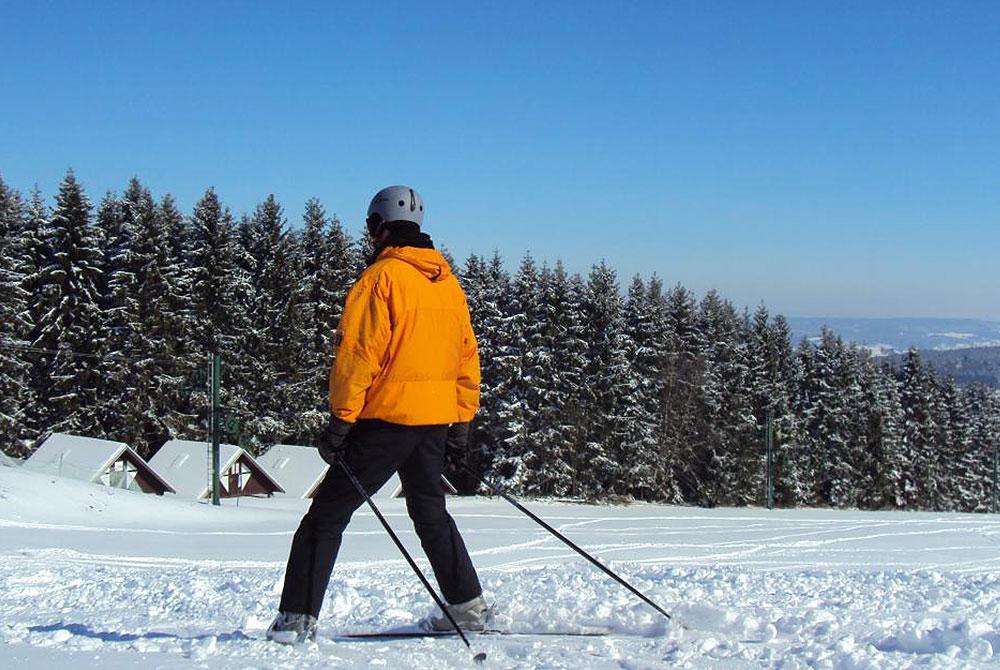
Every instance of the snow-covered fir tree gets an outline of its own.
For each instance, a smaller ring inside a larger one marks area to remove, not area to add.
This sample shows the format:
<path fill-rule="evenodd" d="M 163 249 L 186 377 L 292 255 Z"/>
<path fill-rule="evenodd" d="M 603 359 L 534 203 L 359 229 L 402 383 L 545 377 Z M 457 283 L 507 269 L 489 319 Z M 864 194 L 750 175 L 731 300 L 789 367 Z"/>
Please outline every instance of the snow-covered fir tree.
<path fill-rule="evenodd" d="M 791 506 L 801 497 L 803 489 L 801 474 L 795 467 L 798 459 L 793 456 L 800 436 L 800 421 L 793 408 L 796 384 L 795 357 L 791 340 L 791 328 L 784 316 L 779 314 L 770 320 L 766 341 L 767 363 L 762 371 L 764 379 L 768 381 L 768 408 L 772 421 L 772 480 L 774 505 Z M 763 427 L 766 436 L 766 421 Z"/>
<path fill-rule="evenodd" d="M 623 302 L 615 271 L 605 261 L 592 267 L 579 305 L 584 325 L 583 338 L 586 343 L 585 385 L 581 404 L 585 439 L 575 455 L 574 469 L 576 473 L 577 495 L 601 496 L 622 494 L 626 479 L 624 475 L 634 459 L 634 445 L 629 442 L 625 410 L 631 395 L 631 373 L 628 354 L 632 347 L 626 330 Z"/>
<path fill-rule="evenodd" d="M 702 357 L 705 366 L 702 382 L 703 420 L 705 427 L 701 440 L 704 478 L 703 484 L 708 504 L 747 504 L 758 501 L 762 486 L 764 455 L 751 405 L 750 395 L 746 392 L 749 375 L 749 363 L 744 324 L 731 304 L 713 290 L 708 292 L 699 305 L 699 324 L 702 331 Z"/>
<path fill-rule="evenodd" d="M 28 310 L 29 292 L 24 288 L 26 273 L 30 271 L 30 263 L 22 236 L 25 226 L 25 205 L 19 192 L 10 188 L 0 177 L 0 446 L 14 456 L 22 456 L 26 450 L 22 440 L 27 437 L 26 409 L 33 404 L 26 351 L 31 325 Z"/>
<path fill-rule="evenodd" d="M 661 439 L 666 355 L 666 306 L 662 290 L 662 284 L 655 276 L 647 285 L 638 274 L 633 279 L 628 292 L 624 308 L 627 339 L 630 349 L 627 353 L 631 366 L 628 393 L 624 401 L 622 415 L 629 458 L 623 465 L 622 478 L 622 490 L 631 496 L 646 500 L 670 500 L 679 498 L 679 494 L 673 482 L 673 464 L 670 452 L 662 448 Z"/>
<path fill-rule="evenodd" d="M 543 329 L 540 334 L 535 369 L 537 375 L 547 382 L 537 401 L 537 424 L 534 447 L 525 486 L 528 492 L 538 495 L 567 496 L 578 490 L 576 456 L 586 437 L 583 414 L 587 345 L 580 305 L 583 288 L 582 280 L 577 276 L 570 277 L 560 261 L 552 271 L 545 270 L 545 279 L 541 283 L 540 307 L 542 311 Z"/>
<path fill-rule="evenodd" d="M 186 283 L 189 293 L 192 318 L 188 321 L 190 341 L 187 346 L 194 370 L 206 368 L 213 354 L 219 354 L 223 368 L 223 400 L 228 415 L 246 419 L 247 411 L 239 390 L 238 364 L 239 358 L 238 335 L 244 331 L 250 291 L 248 273 L 237 265 L 239 250 L 235 238 L 235 225 L 230 211 L 221 202 L 211 187 L 197 203 L 189 220 L 190 238 Z M 191 412 L 197 412 L 203 430 L 207 429 L 207 397 L 203 387 L 190 395 Z M 227 435 L 227 439 L 237 439 L 235 435 Z"/>
<path fill-rule="evenodd" d="M 299 441 L 310 442 L 325 424 L 327 415 L 328 376 L 334 353 L 333 338 L 350 284 L 355 265 L 352 242 L 337 218 L 329 219 L 318 199 L 313 198 L 306 203 L 299 249 L 300 281 L 297 300 L 300 304 L 302 324 L 307 331 L 300 368 L 293 372 L 300 394 Z"/>
<path fill-rule="evenodd" d="M 512 369 L 516 369 L 516 357 L 513 352 L 511 331 L 507 328 L 510 309 L 510 279 L 497 252 L 488 260 L 473 254 L 468 258 L 461 272 L 460 277 L 469 304 L 472 326 L 477 338 L 481 368 L 480 409 L 473 424 L 470 439 L 470 449 L 474 456 L 475 474 L 487 473 L 491 476 L 506 473 L 516 465 L 508 462 L 502 441 L 503 427 L 501 412 L 507 393 L 508 382 L 513 378 Z M 468 491 L 478 488 L 477 478 L 470 474 L 452 472 Z"/>
<path fill-rule="evenodd" d="M 663 417 L 660 440 L 666 456 L 675 466 L 674 477 L 683 500 L 696 504 L 709 504 L 705 488 L 706 475 L 710 460 L 705 438 L 706 427 L 702 410 L 703 382 L 705 370 L 703 331 L 699 328 L 695 298 L 687 289 L 678 284 L 668 291 L 666 298 L 666 340 L 663 367 Z"/>
<path fill-rule="evenodd" d="M 1000 392 L 983 385 L 974 385 L 966 391 L 967 405 L 970 417 L 969 424 L 969 459 L 972 472 L 976 474 L 967 485 L 968 489 L 963 492 L 963 498 L 969 501 L 969 511 L 999 511 L 991 509 L 994 483 L 992 476 L 994 460 L 1000 447 Z"/>
<path fill-rule="evenodd" d="M 300 257 L 295 238 L 288 233 L 282 208 L 272 194 L 257 207 L 249 223 L 250 237 L 246 251 L 252 260 L 252 290 L 246 315 L 246 328 L 238 334 L 240 345 L 238 357 L 234 364 L 241 377 L 241 400 L 247 405 L 248 413 L 244 427 L 253 447 L 277 443 L 287 434 L 302 434 L 301 417 L 304 408 L 301 403 L 305 385 L 300 386 L 292 373 L 309 363 L 301 347 L 289 346 L 288 342 L 308 342 L 312 332 L 312 324 L 306 323 L 301 307 Z"/>
<path fill-rule="evenodd" d="M 856 351 L 846 346 L 841 339 L 825 328 L 813 352 L 806 382 L 808 395 L 804 411 L 806 418 L 804 425 L 810 451 L 807 457 L 808 468 L 813 475 L 812 487 L 809 493 L 812 504 L 840 506 L 852 506 L 856 503 L 854 483 L 858 477 L 857 467 L 861 459 L 860 453 L 864 446 L 857 428 L 862 419 L 859 415 L 860 370 Z"/>
<path fill-rule="evenodd" d="M 492 470 L 505 478 L 515 490 L 523 492 L 528 465 L 536 438 L 534 433 L 538 427 L 538 370 L 534 369 L 537 357 L 536 347 L 540 339 L 541 315 L 539 276 L 536 264 L 530 254 L 526 254 L 515 277 L 509 283 L 508 310 L 502 328 L 505 335 L 502 348 L 498 353 L 497 377 L 494 388 L 496 422 L 499 432 L 494 441 L 496 448 L 492 461 Z"/>
<path fill-rule="evenodd" d="M 196 320 L 193 330 L 193 339 L 196 350 L 207 357 L 214 352 L 232 351 L 234 346 L 233 317 L 237 308 L 236 250 L 234 240 L 234 224 L 228 208 L 224 208 L 214 190 L 210 188 L 196 205 L 190 221 L 191 233 L 191 244 L 189 262 L 189 283 Z"/>
<path fill-rule="evenodd" d="M 133 377 L 131 397 L 127 399 L 129 410 L 126 428 L 134 446 L 144 455 L 171 437 L 190 434 L 192 417 L 184 412 L 182 400 L 184 386 L 190 371 L 181 363 L 189 359 L 185 323 L 184 269 L 174 254 L 174 249 L 168 234 L 171 229 L 162 209 L 155 204 L 149 191 L 135 181 L 126 192 L 125 205 L 132 220 L 132 242 L 129 263 L 135 282 L 130 311 L 133 321 L 130 328 L 127 369 Z"/>
<path fill-rule="evenodd" d="M 951 482 L 951 486 L 941 487 L 940 492 L 942 497 L 941 508 L 955 511 L 966 510 L 975 507 L 977 501 L 973 498 L 978 465 L 971 440 L 971 426 L 968 399 L 952 379 L 945 379 L 940 383 L 941 395 L 940 411 L 943 413 L 939 420 L 943 457 L 942 470 L 947 481 Z"/>
<path fill-rule="evenodd" d="M 866 404 L 870 409 L 866 419 L 866 445 L 858 471 L 858 506 L 867 509 L 895 508 L 902 504 L 899 497 L 901 433 L 902 415 L 898 384 L 893 373 L 872 363 L 866 366 L 864 372 L 863 391 L 867 397 Z"/>
<path fill-rule="evenodd" d="M 98 207 L 97 223 L 101 233 L 102 256 L 101 291 L 101 326 L 103 333 L 101 350 L 101 375 L 103 382 L 100 388 L 97 412 L 103 433 L 113 439 L 133 445 L 141 451 L 146 451 L 141 405 L 144 401 L 137 397 L 138 375 L 133 365 L 148 354 L 140 349 L 136 329 L 140 326 L 139 293 L 142 280 L 140 263 L 135 254 L 136 231 L 143 219 L 152 220 L 155 216 L 153 198 L 137 179 L 133 177 L 121 199 L 108 192 Z"/>
<path fill-rule="evenodd" d="M 901 377 L 901 401 L 904 423 L 902 428 L 901 465 L 902 478 L 900 492 L 904 508 L 920 509 L 938 499 L 937 491 L 938 453 L 936 449 L 938 432 L 935 414 L 932 410 L 938 391 L 934 382 L 933 374 L 924 367 L 918 351 L 912 348 L 907 354 Z"/>
<path fill-rule="evenodd" d="M 41 267 L 37 277 L 31 279 L 34 307 L 31 312 L 40 316 L 32 328 L 32 346 L 42 351 L 37 357 L 34 381 L 39 414 L 38 423 L 50 432 L 79 432 L 83 434 L 101 434 L 97 413 L 98 390 L 102 383 L 99 360 L 103 338 L 99 289 L 102 259 L 99 240 L 100 236 L 91 219 L 92 205 L 71 170 L 62 181 L 53 211 L 42 232 Z"/>

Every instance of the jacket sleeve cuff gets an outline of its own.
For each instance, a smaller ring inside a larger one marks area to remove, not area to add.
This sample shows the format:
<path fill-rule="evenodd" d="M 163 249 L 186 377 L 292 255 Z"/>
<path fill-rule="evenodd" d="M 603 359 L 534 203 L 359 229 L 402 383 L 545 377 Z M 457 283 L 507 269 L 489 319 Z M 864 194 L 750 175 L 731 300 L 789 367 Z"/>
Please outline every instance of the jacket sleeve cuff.
<path fill-rule="evenodd" d="M 342 437 L 347 435 L 350 431 L 353 425 L 343 420 L 332 414 L 331 413 L 327 430 L 329 432 Z"/>

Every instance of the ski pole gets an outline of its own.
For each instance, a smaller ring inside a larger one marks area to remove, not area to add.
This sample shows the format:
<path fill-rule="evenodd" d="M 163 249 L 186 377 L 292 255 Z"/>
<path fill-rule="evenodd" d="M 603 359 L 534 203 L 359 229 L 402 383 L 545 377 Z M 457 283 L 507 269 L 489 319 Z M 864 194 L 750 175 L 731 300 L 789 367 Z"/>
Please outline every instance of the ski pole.
<path fill-rule="evenodd" d="M 338 455 L 336 459 L 351 482 L 358 492 L 365 500 L 419 579 L 432 598 L 445 615 L 471 653 L 472 649 L 470 642 L 443 602 L 403 545 L 386 520 L 342 456 Z M 475 663 L 483 663 L 486 658 L 486 652 L 481 652 L 473 656 Z"/>
<path fill-rule="evenodd" d="M 490 492 L 498 495 L 564 543 L 580 555 L 627 589 L 669 620 L 673 620 L 671 614 L 651 600 L 645 595 L 599 561 L 562 534 L 542 519 L 525 507 L 501 488 L 499 484 L 491 484 L 470 469 L 464 462 L 461 466 L 478 479 L 482 484 L 486 485 Z"/>

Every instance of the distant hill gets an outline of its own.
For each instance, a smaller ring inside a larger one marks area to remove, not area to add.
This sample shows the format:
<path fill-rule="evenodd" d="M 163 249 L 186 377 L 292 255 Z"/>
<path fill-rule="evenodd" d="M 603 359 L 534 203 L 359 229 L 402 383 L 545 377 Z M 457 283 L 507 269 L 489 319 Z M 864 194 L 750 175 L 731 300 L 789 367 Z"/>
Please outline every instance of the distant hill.
<path fill-rule="evenodd" d="M 983 383 L 1000 389 L 1000 322 L 969 319 L 893 318 L 879 319 L 821 318 L 788 318 L 795 343 L 804 338 L 818 338 L 824 325 L 845 340 L 870 349 L 874 354 L 887 356 L 892 364 L 899 365 L 909 347 L 918 347 L 923 360 L 941 374 L 954 378 L 960 385 Z"/>
<path fill-rule="evenodd" d="M 971 319 L 901 318 L 850 318 L 796 317 L 788 319 L 795 343 L 803 337 L 809 338 L 818 337 L 823 327 L 827 327 L 847 341 L 868 347 L 877 353 L 905 352 L 912 346 L 924 351 L 964 349 L 976 347 L 1000 347 L 1000 322 Z"/>
<path fill-rule="evenodd" d="M 951 377 L 960 385 L 983 383 L 995 388 L 1000 388 L 1000 346 L 996 347 L 984 347 L 953 350 L 922 351 L 920 355 L 923 361 L 944 376 Z M 888 357 L 892 365 L 901 365 L 906 355 L 895 353 Z"/>

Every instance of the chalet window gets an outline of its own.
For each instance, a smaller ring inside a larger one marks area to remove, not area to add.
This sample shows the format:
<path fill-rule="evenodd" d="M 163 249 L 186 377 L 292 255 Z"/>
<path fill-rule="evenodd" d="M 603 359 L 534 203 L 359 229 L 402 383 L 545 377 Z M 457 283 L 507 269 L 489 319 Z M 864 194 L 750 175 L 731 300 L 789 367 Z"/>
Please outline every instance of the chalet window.
<path fill-rule="evenodd" d="M 228 473 L 228 491 L 230 495 L 241 495 L 245 487 L 252 477 L 252 473 L 249 467 L 241 461 L 237 461 L 230 469 Z"/>
<path fill-rule="evenodd" d="M 137 486 L 135 479 L 137 472 L 136 466 L 124 459 L 114 463 L 101 474 L 101 482 L 105 485 L 115 488 L 128 489 L 135 490 Z"/>

